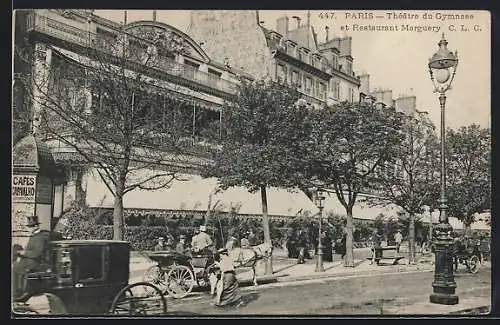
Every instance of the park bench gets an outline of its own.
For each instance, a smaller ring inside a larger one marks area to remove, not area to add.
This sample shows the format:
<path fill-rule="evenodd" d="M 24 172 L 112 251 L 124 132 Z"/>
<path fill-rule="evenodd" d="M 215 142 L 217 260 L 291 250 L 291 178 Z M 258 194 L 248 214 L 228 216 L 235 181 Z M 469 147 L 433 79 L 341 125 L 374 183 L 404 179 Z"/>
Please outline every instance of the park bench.
<path fill-rule="evenodd" d="M 376 261 L 377 265 L 384 264 L 396 265 L 399 261 L 400 260 L 404 258 L 404 256 L 398 256 L 397 254 L 397 250 L 396 246 L 385 246 L 387 247 L 382 247 L 378 249 L 382 252 L 380 257 L 375 257 L 375 249 L 371 247 L 371 250 L 373 254 L 371 257 L 367 257 L 367 260 L 372 261 Z M 394 251 L 394 252 L 393 256 L 384 256 L 384 251 Z"/>

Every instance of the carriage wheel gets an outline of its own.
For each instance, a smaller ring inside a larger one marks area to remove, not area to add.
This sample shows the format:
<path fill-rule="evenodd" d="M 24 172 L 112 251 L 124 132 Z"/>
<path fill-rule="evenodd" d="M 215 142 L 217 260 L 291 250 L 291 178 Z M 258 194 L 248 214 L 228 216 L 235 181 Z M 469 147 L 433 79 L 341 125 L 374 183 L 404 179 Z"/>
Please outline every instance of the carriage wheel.
<path fill-rule="evenodd" d="M 196 281 L 194 275 L 192 271 L 189 267 L 182 265 L 177 265 L 172 267 L 167 276 L 167 291 L 170 296 L 174 298 L 179 299 L 184 297 L 188 295 L 191 291 Z"/>
<path fill-rule="evenodd" d="M 37 314 L 48 315 L 46 314 L 55 315 L 64 315 L 68 314 L 66 307 L 62 300 L 57 296 L 48 292 L 43 294 L 35 295 L 28 299 L 27 304 L 14 304 L 12 311 L 17 314 Z M 47 298 L 44 302 L 43 297 Z"/>
<path fill-rule="evenodd" d="M 150 283 L 156 286 L 161 290 L 163 294 L 166 294 L 167 290 L 166 281 L 166 272 L 159 267 L 158 265 L 154 265 L 147 269 L 143 277 L 143 281 L 146 282 Z"/>
<path fill-rule="evenodd" d="M 110 312 L 111 314 L 120 315 L 164 315 L 167 311 L 167 303 L 165 297 L 160 289 L 156 286 L 150 283 L 144 282 L 137 282 L 139 283 L 130 284 L 120 290 L 120 291 L 114 299 L 111 305 Z"/>
<path fill-rule="evenodd" d="M 12 311 L 14 314 L 21 315 L 39 315 L 39 312 L 27 305 L 14 304 L 12 307 Z"/>
<path fill-rule="evenodd" d="M 479 271 L 480 261 L 479 257 L 477 255 L 473 255 L 466 261 L 466 265 L 467 267 L 469 272 L 474 274 L 478 272 Z"/>

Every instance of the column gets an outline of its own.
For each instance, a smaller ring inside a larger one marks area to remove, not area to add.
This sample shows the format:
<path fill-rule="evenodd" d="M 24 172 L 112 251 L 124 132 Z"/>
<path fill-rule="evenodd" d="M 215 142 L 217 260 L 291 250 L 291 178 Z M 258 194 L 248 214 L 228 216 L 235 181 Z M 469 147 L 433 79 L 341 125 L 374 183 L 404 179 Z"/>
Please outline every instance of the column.
<path fill-rule="evenodd" d="M 33 67 L 31 85 L 33 93 L 32 110 L 33 114 L 32 127 L 32 133 L 35 134 L 38 132 L 41 121 L 41 115 L 44 109 L 46 97 L 48 91 L 50 71 L 51 59 L 52 53 L 50 47 L 42 43 L 36 43 L 34 48 L 33 63 Z"/>

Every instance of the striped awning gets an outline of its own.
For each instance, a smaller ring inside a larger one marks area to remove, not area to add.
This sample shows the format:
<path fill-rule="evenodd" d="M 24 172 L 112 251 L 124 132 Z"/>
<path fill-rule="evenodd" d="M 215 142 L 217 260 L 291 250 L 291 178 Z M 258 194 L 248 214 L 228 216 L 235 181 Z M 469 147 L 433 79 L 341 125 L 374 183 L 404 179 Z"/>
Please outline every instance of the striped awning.
<path fill-rule="evenodd" d="M 262 215 L 261 197 L 260 192 L 250 193 L 244 188 L 236 187 L 223 191 L 217 192 L 218 184 L 216 178 L 203 178 L 197 175 L 180 175 L 184 180 L 174 180 L 169 187 L 151 191 L 139 189 L 135 189 L 124 196 L 124 209 L 131 209 L 180 210 L 206 211 L 209 203 L 209 198 L 212 194 L 212 205 L 218 202 L 217 208 L 221 211 L 228 212 L 234 209 L 238 214 L 253 215 Z M 304 213 L 307 211 L 311 214 L 316 214 L 318 210 L 302 191 L 293 192 L 275 188 L 269 188 L 267 192 L 268 210 L 269 215 L 294 217 L 300 212 Z M 87 195 L 87 202 L 90 207 L 113 208 L 113 197 L 96 172 L 91 172 L 86 175 L 83 182 Z"/>

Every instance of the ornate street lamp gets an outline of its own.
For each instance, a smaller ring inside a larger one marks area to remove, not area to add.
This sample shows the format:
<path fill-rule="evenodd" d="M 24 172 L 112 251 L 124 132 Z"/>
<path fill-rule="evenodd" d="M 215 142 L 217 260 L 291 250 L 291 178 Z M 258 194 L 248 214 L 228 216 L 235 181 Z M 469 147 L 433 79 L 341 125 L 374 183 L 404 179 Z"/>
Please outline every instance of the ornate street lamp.
<path fill-rule="evenodd" d="M 323 207 L 323 202 L 325 199 L 325 197 L 322 190 L 318 189 L 316 193 L 315 200 L 315 204 L 319 210 L 319 238 L 318 236 L 317 260 L 315 272 L 324 272 L 323 260 L 323 256 L 322 235 L 322 229 Z"/>
<path fill-rule="evenodd" d="M 435 249 L 435 271 L 433 284 L 433 292 L 430 296 L 430 302 L 440 304 L 453 305 L 458 303 L 458 297 L 455 293 L 456 285 L 453 272 L 453 260 L 452 251 L 453 240 L 451 236 L 452 228 L 448 221 L 447 210 L 448 209 L 446 197 L 446 171 L 445 148 L 445 105 L 446 99 L 445 92 L 451 88 L 451 84 L 455 75 L 458 62 L 458 57 L 457 52 L 453 53 L 447 49 L 448 42 L 445 40 L 443 32 L 442 39 L 438 42 L 439 49 L 429 60 L 428 66 L 431 80 L 434 85 L 434 92 L 438 92 L 441 111 L 441 171 L 440 175 L 441 189 L 439 204 L 440 215 L 439 218 L 439 224 L 434 227 L 433 232 L 433 238 Z"/>

